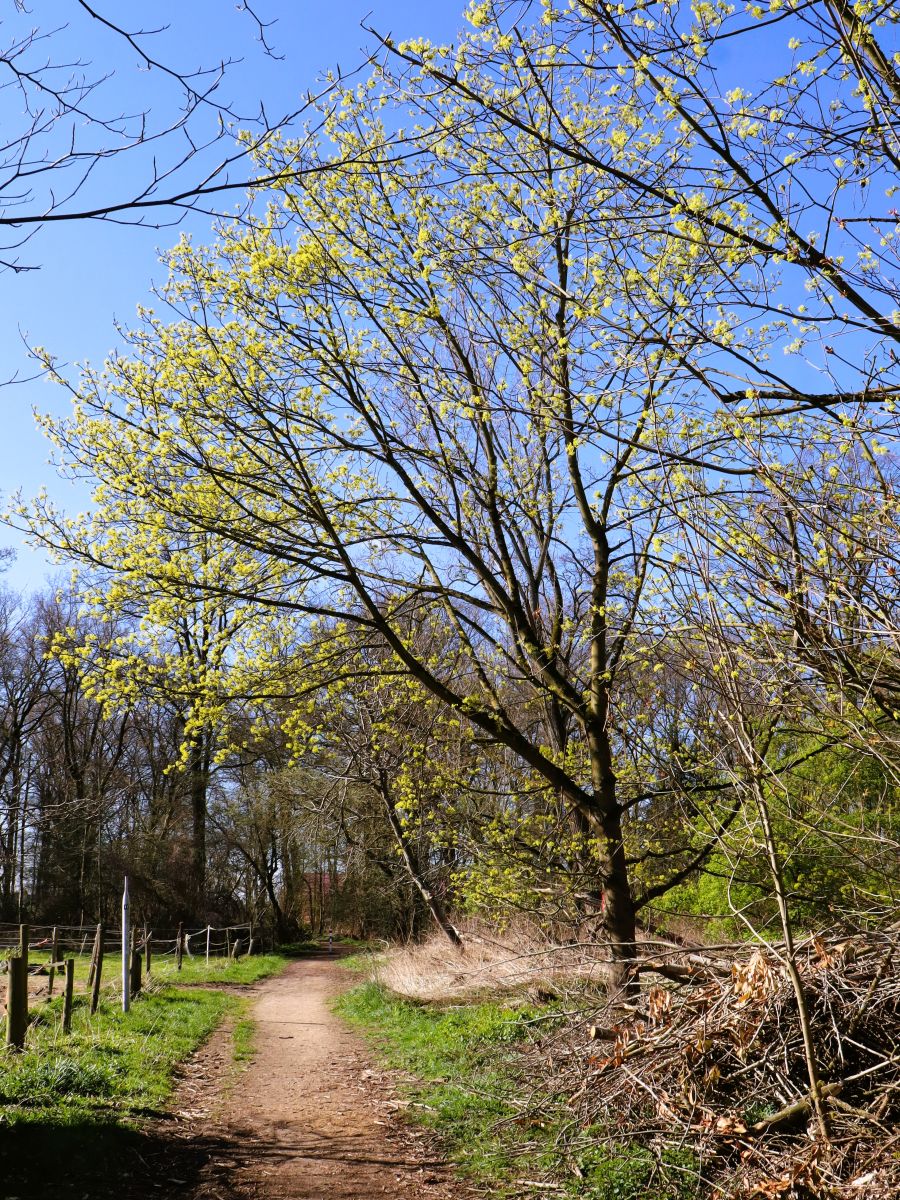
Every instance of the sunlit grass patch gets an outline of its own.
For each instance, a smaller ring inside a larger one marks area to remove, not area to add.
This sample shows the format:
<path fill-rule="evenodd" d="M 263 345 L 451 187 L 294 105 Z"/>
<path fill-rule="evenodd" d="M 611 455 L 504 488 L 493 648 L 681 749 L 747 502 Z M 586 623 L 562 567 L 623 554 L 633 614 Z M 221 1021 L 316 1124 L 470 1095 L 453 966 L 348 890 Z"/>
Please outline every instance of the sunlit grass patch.
<path fill-rule="evenodd" d="M 113 998 L 104 998 L 96 1014 L 90 1014 L 86 999 L 79 999 L 74 1007 L 71 1035 L 61 1033 L 59 999 L 39 1007 L 29 1028 L 25 1052 L 0 1054 L 0 1126 L 21 1122 L 57 1120 L 63 1123 L 89 1115 L 99 1120 L 110 1120 L 159 1109 L 169 1095 L 173 1067 L 189 1055 L 240 1002 L 223 992 L 198 988 L 183 990 L 167 987 L 142 993 L 125 1015 Z"/>

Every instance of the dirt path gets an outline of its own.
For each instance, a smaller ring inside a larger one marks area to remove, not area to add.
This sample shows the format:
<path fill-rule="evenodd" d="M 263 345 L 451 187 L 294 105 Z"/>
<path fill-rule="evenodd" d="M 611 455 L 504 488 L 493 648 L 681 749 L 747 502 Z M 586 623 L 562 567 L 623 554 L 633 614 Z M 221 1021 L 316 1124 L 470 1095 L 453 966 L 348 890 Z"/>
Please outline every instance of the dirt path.
<path fill-rule="evenodd" d="M 392 1098 L 388 1079 L 375 1069 L 362 1043 L 330 1012 L 329 1001 L 349 980 L 333 960 L 313 959 L 293 962 L 283 974 L 266 981 L 249 993 L 257 996 L 252 1014 L 257 1026 L 253 1061 L 237 1075 L 231 1065 L 228 1035 L 217 1036 L 189 1065 L 176 1098 L 176 1128 L 168 1131 L 183 1143 L 202 1138 L 207 1148 L 203 1165 L 180 1195 L 197 1200 L 219 1200 L 226 1197 L 257 1200 L 355 1200 L 389 1194 L 402 1200 L 457 1200 L 471 1194 L 455 1182 L 426 1136 L 397 1120 L 398 1102 Z"/>

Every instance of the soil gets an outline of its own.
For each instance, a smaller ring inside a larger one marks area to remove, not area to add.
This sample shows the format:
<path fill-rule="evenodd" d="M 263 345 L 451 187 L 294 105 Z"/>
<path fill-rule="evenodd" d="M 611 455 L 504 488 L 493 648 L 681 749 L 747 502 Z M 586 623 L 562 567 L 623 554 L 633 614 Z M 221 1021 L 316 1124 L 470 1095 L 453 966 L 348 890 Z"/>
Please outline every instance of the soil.
<path fill-rule="evenodd" d="M 396 1098 L 390 1076 L 375 1069 L 363 1044 L 331 1012 L 328 1001 L 351 982 L 333 959 L 307 959 L 292 963 L 285 972 L 249 990 L 256 997 L 252 1012 L 256 1028 L 250 1065 L 233 1065 L 229 1032 L 221 1031 L 188 1063 L 176 1096 L 170 1139 L 210 1143 L 207 1158 L 190 1190 L 182 1183 L 179 1196 L 199 1200 L 359 1200 L 388 1194 L 400 1200 L 459 1200 L 472 1194 L 455 1180 L 430 1137 L 401 1121 L 403 1102 Z"/>
<path fill-rule="evenodd" d="M 19 1126 L 7 1139 L 0 1135 L 0 1200 L 255 1200 L 364 1200 L 389 1195 L 399 1200 L 469 1200 L 475 1194 L 454 1178 L 432 1135 L 405 1122 L 392 1075 L 375 1068 L 364 1044 L 330 1011 L 329 1001 L 353 980 L 333 959 L 313 957 L 292 962 L 282 974 L 239 991 L 253 1001 L 251 1014 L 257 1026 L 249 1063 L 234 1063 L 230 1028 L 221 1028 L 184 1066 L 168 1112 L 147 1113 L 140 1129 L 93 1125 L 45 1126 L 39 1123 Z"/>

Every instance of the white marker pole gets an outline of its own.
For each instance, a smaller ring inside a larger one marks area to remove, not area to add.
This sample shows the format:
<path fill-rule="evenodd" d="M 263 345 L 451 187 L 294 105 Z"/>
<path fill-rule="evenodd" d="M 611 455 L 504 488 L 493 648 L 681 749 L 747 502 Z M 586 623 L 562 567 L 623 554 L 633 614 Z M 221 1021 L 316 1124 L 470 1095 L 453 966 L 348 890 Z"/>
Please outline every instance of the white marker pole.
<path fill-rule="evenodd" d="M 129 1012 L 130 990 L 130 962 L 129 947 L 130 941 L 129 918 L 129 896 L 128 877 L 125 875 L 122 902 L 122 927 L 121 934 L 122 972 L 122 1008 L 124 1013 Z"/>

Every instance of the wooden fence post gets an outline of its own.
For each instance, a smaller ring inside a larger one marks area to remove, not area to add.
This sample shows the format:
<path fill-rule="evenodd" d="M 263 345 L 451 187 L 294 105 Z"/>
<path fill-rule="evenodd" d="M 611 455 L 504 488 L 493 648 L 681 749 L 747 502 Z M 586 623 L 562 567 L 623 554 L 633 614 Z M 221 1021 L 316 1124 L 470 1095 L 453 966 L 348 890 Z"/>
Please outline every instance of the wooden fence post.
<path fill-rule="evenodd" d="M 62 1030 L 67 1034 L 71 1031 L 71 1021 L 73 1001 L 75 968 L 75 958 L 68 958 L 65 962 L 65 989 Z"/>
<path fill-rule="evenodd" d="M 28 1008 L 29 949 L 30 927 L 26 924 L 21 924 L 20 931 L 19 956 L 24 966 L 19 976 L 19 987 L 20 991 L 19 1002 L 20 1011 L 24 1014 L 24 1021 L 27 1026 Z"/>
<path fill-rule="evenodd" d="M 90 962 L 87 983 L 88 989 L 92 986 L 97 963 L 98 951 L 98 946 L 100 935 L 101 926 L 98 924 L 95 934 L 94 942 L 93 942 Z"/>
<path fill-rule="evenodd" d="M 96 965 L 92 985 L 90 1008 L 90 1013 L 93 1014 L 96 1012 L 99 1002 L 104 952 L 104 928 L 102 924 L 98 926 L 97 935 L 97 939 L 98 951 L 96 961 Z"/>
<path fill-rule="evenodd" d="M 183 923 L 179 923 L 176 940 L 176 969 L 180 972 L 182 968 L 183 946 Z"/>
<path fill-rule="evenodd" d="M 152 931 L 149 931 L 145 922 L 144 929 L 144 943 L 145 965 L 145 972 L 149 978 L 152 966 L 152 954 L 151 945 Z"/>
<path fill-rule="evenodd" d="M 54 987 L 56 968 L 56 963 L 58 962 L 59 948 L 58 927 L 53 927 L 51 943 L 51 962 L 48 973 L 48 1001 L 52 998 Z"/>
<path fill-rule="evenodd" d="M 130 991 L 132 997 L 136 996 L 140 991 L 142 986 L 142 956 L 139 949 L 133 949 L 131 959 L 131 968 Z"/>
<path fill-rule="evenodd" d="M 122 1009 L 125 1014 L 129 1011 L 130 965 L 131 943 L 129 917 L 130 911 L 129 884 L 128 877 L 124 876 L 124 881 L 122 901 L 121 938 L 121 970 L 122 992 Z"/>
<path fill-rule="evenodd" d="M 24 1048 L 28 1018 L 27 999 L 27 961 L 20 955 L 7 959 L 8 974 L 7 985 L 7 1017 L 6 1044 L 9 1048 L 19 1050 Z M 24 978 L 24 988 L 22 983 Z"/>

